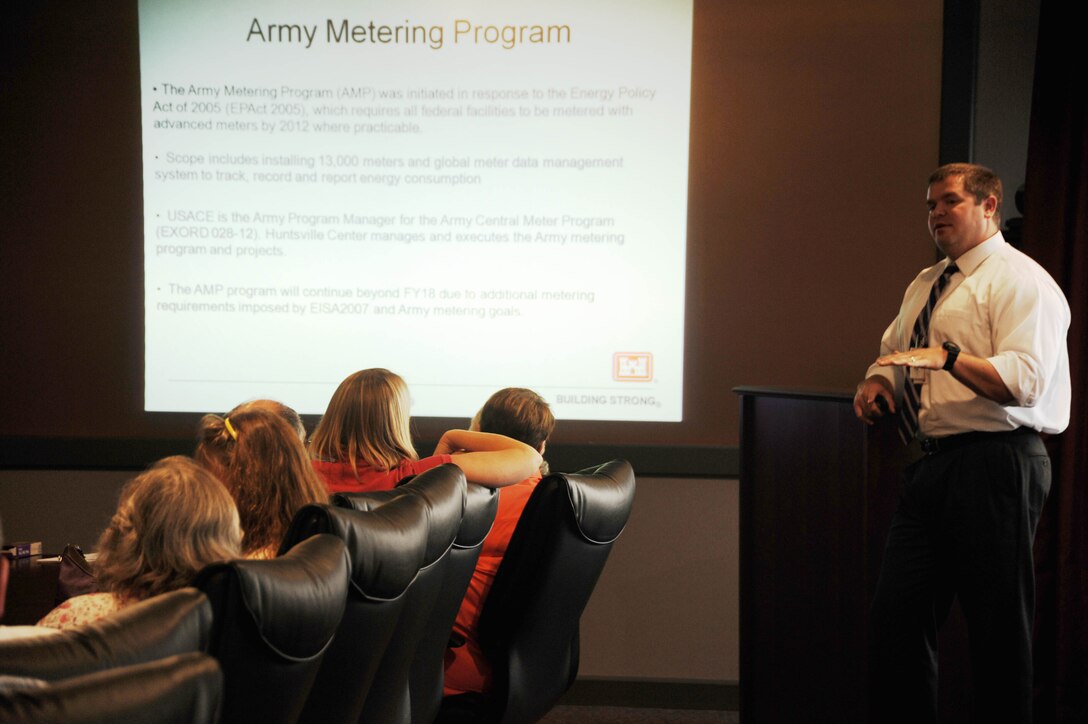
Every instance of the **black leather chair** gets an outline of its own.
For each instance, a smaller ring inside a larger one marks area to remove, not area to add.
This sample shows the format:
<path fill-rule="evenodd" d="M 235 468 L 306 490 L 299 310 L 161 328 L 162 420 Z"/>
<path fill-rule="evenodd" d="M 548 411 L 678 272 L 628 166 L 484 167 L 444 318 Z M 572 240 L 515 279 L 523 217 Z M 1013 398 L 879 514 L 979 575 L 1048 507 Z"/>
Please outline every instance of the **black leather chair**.
<path fill-rule="evenodd" d="M 281 553 L 313 535 L 327 533 L 337 536 L 345 542 L 352 564 L 352 574 L 345 612 L 333 642 L 326 652 L 300 720 L 308 722 L 357 722 L 376 673 L 408 597 L 407 592 L 422 566 L 427 544 L 428 525 L 426 504 L 417 496 L 403 496 L 371 511 L 365 512 L 321 505 L 306 506 L 296 514 L 281 546 Z"/>
<path fill-rule="evenodd" d="M 66 630 L 56 635 L 37 638 L 0 641 L 0 674 L 27 677 L 55 681 L 114 667 L 133 665 L 188 652 L 199 652 L 207 650 L 212 623 L 212 609 L 205 595 L 194 588 L 184 588 L 131 605 L 107 617 L 86 625 Z"/>
<path fill-rule="evenodd" d="M 336 494 L 332 499 L 333 504 L 358 510 L 374 510 L 407 494 L 424 502 L 428 520 L 428 539 L 423 566 L 409 590 L 405 608 L 374 679 L 362 713 L 362 721 L 403 724 L 414 720 L 411 709 L 410 674 L 421 643 L 425 639 L 432 614 L 443 590 L 451 559 L 449 554 L 457 537 L 466 505 L 467 487 L 463 472 L 454 465 L 448 464 L 424 472 L 394 490 L 369 493 Z M 438 653 L 438 662 L 441 666 L 442 654 Z"/>
<path fill-rule="evenodd" d="M 215 658 L 199 653 L 190 653 L 138 665 L 115 668 L 55 682 L 40 688 L 0 689 L 0 721 L 13 723 L 46 722 L 77 724 L 211 724 L 218 721 L 222 690 L 222 674 Z"/>
<path fill-rule="evenodd" d="M 578 623 L 613 545 L 628 520 L 635 493 L 635 476 L 627 461 L 614 461 L 576 474 L 551 474 L 541 481 L 527 503 L 482 610 L 479 629 L 480 644 L 493 666 L 492 689 L 484 696 L 469 694 L 444 699 L 438 722 L 535 722 L 546 714 L 574 681 L 578 668 Z"/>
<path fill-rule="evenodd" d="M 444 676 L 444 657 L 456 617 L 477 563 L 483 543 L 495 520 L 499 499 L 498 490 L 469 483 L 467 490 L 466 505 L 457 537 L 450 551 L 442 589 L 428 622 L 410 671 L 410 692 L 413 723 L 428 724 L 434 721 L 442 704 Z"/>
<path fill-rule="evenodd" d="M 325 651 L 332 640 L 344 612 L 350 575 L 350 562 L 343 541 L 331 535 L 317 535 L 301 542 L 281 557 L 269 560 L 239 560 L 209 565 L 195 578 L 194 585 L 206 593 L 215 614 L 209 650 L 219 661 L 225 677 L 223 721 L 295 722 L 301 713 Z"/>

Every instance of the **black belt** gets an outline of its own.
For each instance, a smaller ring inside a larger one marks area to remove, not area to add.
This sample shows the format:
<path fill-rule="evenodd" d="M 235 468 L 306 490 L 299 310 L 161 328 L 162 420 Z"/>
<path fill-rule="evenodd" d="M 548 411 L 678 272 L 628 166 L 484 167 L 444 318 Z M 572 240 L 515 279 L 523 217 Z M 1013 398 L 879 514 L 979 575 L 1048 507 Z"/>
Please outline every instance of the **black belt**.
<path fill-rule="evenodd" d="M 928 438 L 920 440 L 922 450 L 925 454 L 930 455 L 948 451 L 972 444 L 980 442 L 1034 433 L 1035 431 L 1030 428 L 1019 427 L 1011 430 L 1001 431 L 975 431 L 938 438 Z"/>

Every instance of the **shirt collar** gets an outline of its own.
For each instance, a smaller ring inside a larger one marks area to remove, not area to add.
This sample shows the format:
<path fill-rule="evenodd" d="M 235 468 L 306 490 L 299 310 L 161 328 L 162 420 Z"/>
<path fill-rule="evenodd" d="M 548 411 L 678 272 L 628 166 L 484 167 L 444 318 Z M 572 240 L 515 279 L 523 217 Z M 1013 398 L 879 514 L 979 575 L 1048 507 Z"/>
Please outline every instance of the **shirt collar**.
<path fill-rule="evenodd" d="M 970 276 L 985 260 L 1005 246 L 1005 241 L 1000 231 L 961 255 L 954 263 L 964 276 Z"/>

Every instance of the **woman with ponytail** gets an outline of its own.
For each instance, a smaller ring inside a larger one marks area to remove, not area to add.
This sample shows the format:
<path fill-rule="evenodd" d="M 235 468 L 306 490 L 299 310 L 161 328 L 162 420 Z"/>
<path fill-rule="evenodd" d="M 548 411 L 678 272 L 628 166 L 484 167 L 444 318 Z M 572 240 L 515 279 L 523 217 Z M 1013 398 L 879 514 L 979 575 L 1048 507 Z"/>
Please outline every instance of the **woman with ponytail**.
<path fill-rule="evenodd" d="M 200 424 L 196 460 L 219 478 L 230 493 L 238 508 L 243 534 L 242 543 L 243 555 L 252 558 L 270 558 L 274 556 L 292 518 L 297 510 L 307 504 L 328 502 L 323 483 L 312 468 L 300 437 L 298 415 L 282 404 L 266 400 L 241 404 L 225 416 L 205 415 Z"/>

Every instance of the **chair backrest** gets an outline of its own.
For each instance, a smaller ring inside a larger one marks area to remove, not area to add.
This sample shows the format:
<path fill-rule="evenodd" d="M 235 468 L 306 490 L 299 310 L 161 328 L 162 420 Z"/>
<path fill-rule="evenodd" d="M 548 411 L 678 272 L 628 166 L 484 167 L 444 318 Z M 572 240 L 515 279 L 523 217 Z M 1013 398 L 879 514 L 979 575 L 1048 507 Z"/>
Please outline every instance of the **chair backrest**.
<path fill-rule="evenodd" d="M 463 472 L 454 465 L 446 464 L 422 473 L 394 490 L 369 493 L 338 494 L 332 497 L 333 504 L 364 510 L 374 510 L 407 494 L 424 501 L 428 520 L 428 539 L 423 566 L 409 590 L 405 607 L 376 675 L 363 709 L 362 720 L 394 724 L 411 722 L 410 673 L 420 645 L 426 634 L 431 616 L 441 595 L 451 559 L 449 554 L 457 537 L 466 505 L 467 485 Z"/>
<path fill-rule="evenodd" d="M 0 689 L 0 721 L 16 723 L 29 722 L 65 722 L 71 724 L 112 724 L 119 721 L 128 724 L 213 724 L 219 720 L 223 681 L 219 665 L 212 657 L 199 653 L 190 653 L 141 664 L 110 669 L 63 680 L 38 688 Z"/>
<path fill-rule="evenodd" d="M 635 494 L 635 476 L 629 463 L 617 460 L 576 474 L 551 474 L 541 481 L 527 502 L 482 610 L 479 628 L 480 644 L 493 666 L 492 688 L 486 696 L 487 720 L 526 722 L 541 719 L 573 682 L 578 670 L 578 623 L 613 546 L 628 520 Z"/>
<path fill-rule="evenodd" d="M 467 489 L 466 506 L 456 539 L 450 551 L 444 581 L 411 667 L 410 688 L 412 723 L 429 724 L 434 721 L 442 703 L 444 676 L 444 658 L 456 618 L 478 560 L 483 543 L 491 529 L 498 509 L 499 498 L 497 489 L 470 484 Z"/>
<path fill-rule="evenodd" d="M 407 593 L 423 563 L 427 543 L 428 523 L 425 503 L 417 496 L 403 496 L 374 510 L 365 512 L 321 505 L 307 505 L 296 514 L 281 546 L 283 552 L 312 535 L 327 533 L 343 539 L 352 563 L 352 571 L 345 612 L 333 642 L 326 651 L 300 720 L 308 722 L 354 722 L 358 720 L 375 675 L 408 597 Z"/>
<path fill-rule="evenodd" d="M 196 578 L 193 584 L 207 594 L 215 615 L 209 652 L 218 659 L 223 669 L 225 685 L 223 720 L 233 721 L 294 722 L 299 717 L 321 663 L 322 656 L 336 632 L 345 608 L 350 574 L 350 561 L 343 541 L 332 535 L 317 535 L 301 542 L 281 557 L 269 560 L 239 560 L 209 565 Z"/>
<path fill-rule="evenodd" d="M 116 613 L 83 626 L 72 628 L 52 636 L 0 641 L 0 673 L 54 681 L 105 669 L 142 663 L 182 653 L 207 651 L 212 623 L 212 611 L 206 596 L 194 588 L 185 588 L 148 599 L 122 609 Z"/>

